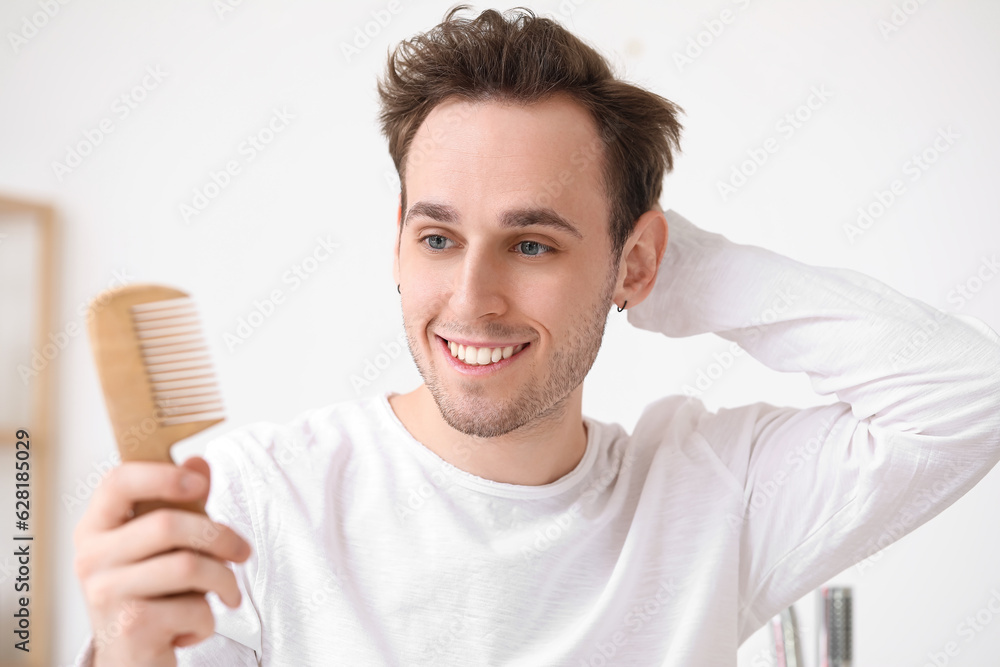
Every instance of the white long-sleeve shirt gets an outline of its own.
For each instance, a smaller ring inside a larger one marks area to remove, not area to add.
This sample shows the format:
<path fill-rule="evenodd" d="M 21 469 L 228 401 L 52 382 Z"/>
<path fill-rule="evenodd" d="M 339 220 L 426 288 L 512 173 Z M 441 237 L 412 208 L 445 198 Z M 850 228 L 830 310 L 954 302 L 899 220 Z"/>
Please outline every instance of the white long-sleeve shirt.
<path fill-rule="evenodd" d="M 627 313 L 632 325 L 674 337 L 714 331 L 775 370 L 807 372 L 818 394 L 835 394 L 839 402 L 803 410 L 760 403 L 711 412 L 695 397 L 670 395 L 648 404 L 633 430 L 587 418 L 587 452 L 573 471 L 549 485 L 525 486 L 488 481 L 450 465 L 412 437 L 390 408 L 388 393 L 311 410 L 285 425 L 255 423 L 209 442 L 205 455 L 213 470 L 208 514 L 247 537 L 255 551 L 245 563 L 233 566 L 244 599 L 235 611 L 210 594 L 217 634 L 199 645 L 176 650 L 180 665 L 509 666 L 735 666 L 738 646 L 771 617 L 842 570 L 874 553 L 938 514 L 976 484 L 1000 459 L 1000 337 L 978 320 L 946 314 L 855 271 L 808 266 L 764 249 L 730 242 L 668 211 L 669 244 L 652 293 Z M 88 665 L 92 646 L 89 638 L 76 664 Z"/>

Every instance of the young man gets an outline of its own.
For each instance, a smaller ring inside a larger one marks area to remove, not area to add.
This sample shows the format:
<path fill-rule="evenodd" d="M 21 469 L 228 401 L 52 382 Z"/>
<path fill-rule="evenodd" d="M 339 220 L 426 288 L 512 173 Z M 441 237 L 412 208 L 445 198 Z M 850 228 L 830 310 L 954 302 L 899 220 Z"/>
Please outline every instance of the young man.
<path fill-rule="evenodd" d="M 935 516 L 976 484 L 1000 459 L 1000 337 L 980 322 L 950 316 L 856 272 L 807 266 L 763 249 L 728 242 L 656 204 L 680 133 L 675 107 L 658 96 L 613 79 L 603 59 L 557 25 L 526 13 L 505 17 L 489 10 L 471 21 L 452 16 L 397 52 L 381 85 L 383 127 L 403 185 L 394 268 L 410 350 L 425 383 L 408 394 L 389 393 L 306 412 L 288 425 L 255 424 L 218 439 L 182 467 L 126 462 L 101 485 L 77 530 L 77 571 L 86 592 L 94 639 L 77 664 L 279 665 L 735 665 L 737 646 L 775 614 L 837 573 Z M 838 396 L 835 404 L 802 410 L 757 404 L 712 413 L 691 397 L 668 396 L 649 405 L 632 432 L 581 415 L 582 383 L 599 349 L 612 304 L 635 326 L 675 337 L 713 331 L 778 371 L 806 371 L 818 393 Z M 128 507 L 139 498 L 186 499 L 207 494 L 211 520 L 166 509 L 127 522 Z M 181 492 L 181 472 L 209 474 L 212 481 Z"/>

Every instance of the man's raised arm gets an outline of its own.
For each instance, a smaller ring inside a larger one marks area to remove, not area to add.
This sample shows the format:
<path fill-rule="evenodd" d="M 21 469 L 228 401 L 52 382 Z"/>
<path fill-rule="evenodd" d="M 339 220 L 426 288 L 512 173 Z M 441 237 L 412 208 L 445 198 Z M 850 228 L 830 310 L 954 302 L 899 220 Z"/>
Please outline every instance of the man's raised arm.
<path fill-rule="evenodd" d="M 670 238 L 652 293 L 628 313 L 630 324 L 677 338 L 711 331 L 737 344 L 772 370 L 806 372 L 818 394 L 835 394 L 839 403 L 805 409 L 783 408 L 761 403 L 704 414 L 696 426 L 743 492 L 743 515 L 730 517 L 728 529 L 740 533 L 741 641 L 799 597 L 929 520 L 974 486 L 1000 459 L 1000 337 L 979 320 L 944 313 L 916 299 L 908 298 L 874 279 L 852 270 L 809 266 L 759 247 L 738 244 L 700 229 L 673 211 L 666 211 Z"/>

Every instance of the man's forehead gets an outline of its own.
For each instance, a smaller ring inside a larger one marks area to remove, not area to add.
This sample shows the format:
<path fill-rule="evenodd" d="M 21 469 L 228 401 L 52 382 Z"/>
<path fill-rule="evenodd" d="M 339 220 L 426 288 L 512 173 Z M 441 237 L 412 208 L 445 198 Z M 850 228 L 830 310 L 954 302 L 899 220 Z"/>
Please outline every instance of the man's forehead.
<path fill-rule="evenodd" d="M 548 206 L 563 191 L 584 190 L 588 193 L 604 190 L 602 167 L 603 146 L 589 113 L 575 101 L 560 97 L 525 105 L 492 101 L 476 102 L 449 100 L 436 107 L 417 131 L 407 153 L 403 174 L 406 181 L 407 199 L 423 198 L 413 189 L 438 188 L 474 175 L 475 183 L 488 182 L 493 189 L 506 187 L 510 192 L 531 191 L 542 197 L 541 206 Z"/>
<path fill-rule="evenodd" d="M 507 100 L 469 100 L 453 97 L 442 101 L 433 108 L 415 133 L 410 149 L 410 157 L 414 151 L 425 151 L 437 147 L 459 147 L 467 143 L 482 146 L 491 141 L 496 145 L 509 146 L 521 139 L 526 146 L 541 146 L 571 152 L 578 149 L 592 153 L 601 149 L 597 124 L 587 109 L 567 94 L 555 94 L 534 102 L 514 102 Z"/>

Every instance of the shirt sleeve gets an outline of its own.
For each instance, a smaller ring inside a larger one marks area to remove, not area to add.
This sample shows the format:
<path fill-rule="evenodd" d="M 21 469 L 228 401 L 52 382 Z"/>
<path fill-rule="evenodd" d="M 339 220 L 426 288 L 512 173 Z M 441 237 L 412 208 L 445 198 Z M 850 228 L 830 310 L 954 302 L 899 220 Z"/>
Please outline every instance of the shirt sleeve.
<path fill-rule="evenodd" d="M 1000 336 L 978 319 L 943 312 L 856 271 L 806 265 L 762 248 L 730 242 L 725 237 L 699 229 L 677 213 L 668 210 L 669 243 L 649 298 L 628 311 L 630 324 L 676 338 L 714 331 L 774 370 L 806 372 L 817 394 L 835 394 L 839 402 L 804 410 L 761 403 L 701 414 L 692 437 L 703 437 L 742 491 L 740 516 L 730 516 L 726 529 L 738 532 L 740 548 L 740 642 L 777 613 L 836 574 L 885 547 L 940 513 L 982 479 L 1000 459 Z"/>
<path fill-rule="evenodd" d="M 211 468 L 211 488 L 206 505 L 206 512 L 212 520 L 230 526 L 253 546 L 253 553 L 244 563 L 228 563 L 234 572 L 241 595 L 241 605 L 234 610 L 226 606 L 215 593 L 207 593 L 207 599 L 215 619 L 215 634 L 196 645 L 174 649 L 178 667 L 258 667 L 261 663 L 261 626 L 254 586 L 260 562 L 260 541 L 254 525 L 251 495 L 242 475 L 238 450 L 244 436 L 240 431 L 214 440 L 207 445 L 204 457 Z M 93 667 L 95 636 L 89 634 L 75 659 L 74 667 Z M 211 539 L 212 535 L 204 535 L 203 539 Z"/>
<path fill-rule="evenodd" d="M 252 667 L 261 664 L 262 648 L 262 631 L 258 582 L 263 557 L 261 536 L 254 517 L 258 516 L 254 491 L 259 490 L 248 485 L 243 468 L 243 448 L 255 444 L 248 430 L 241 429 L 213 440 L 206 446 L 204 457 L 211 469 L 211 488 L 205 509 L 213 521 L 227 525 L 249 542 L 252 548 L 252 554 L 242 563 L 227 563 L 234 573 L 241 595 L 240 605 L 235 609 L 226 606 L 214 592 L 206 595 L 215 620 L 215 636 L 196 645 L 177 649 L 178 667 L 216 664 Z"/>
<path fill-rule="evenodd" d="M 257 659 L 253 651 L 244 645 L 217 633 L 195 646 L 175 649 L 179 667 L 199 665 L 201 667 L 257 667 L 261 664 Z M 89 634 L 73 663 L 73 667 L 93 667 L 93 636 Z"/>

